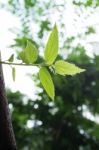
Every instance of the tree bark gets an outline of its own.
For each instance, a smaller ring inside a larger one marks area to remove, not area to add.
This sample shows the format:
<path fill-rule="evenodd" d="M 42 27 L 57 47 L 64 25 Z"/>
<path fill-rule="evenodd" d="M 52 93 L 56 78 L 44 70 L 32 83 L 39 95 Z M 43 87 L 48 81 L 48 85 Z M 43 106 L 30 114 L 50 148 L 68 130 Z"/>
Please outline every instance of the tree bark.
<path fill-rule="evenodd" d="M 5 89 L 4 79 L 3 77 L 2 64 L 0 64 L 0 150 L 17 150 L 16 145 L 15 137 L 14 134 L 12 124 L 9 110 L 8 105 L 6 94 Z M 1 61 L 1 56 L 0 59 Z"/>

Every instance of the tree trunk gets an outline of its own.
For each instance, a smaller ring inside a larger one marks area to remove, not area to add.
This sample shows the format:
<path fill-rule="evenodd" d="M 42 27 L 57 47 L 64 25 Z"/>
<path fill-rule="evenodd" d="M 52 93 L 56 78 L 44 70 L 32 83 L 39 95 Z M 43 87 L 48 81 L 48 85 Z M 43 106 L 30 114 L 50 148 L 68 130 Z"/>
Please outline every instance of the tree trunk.
<path fill-rule="evenodd" d="M 17 150 L 16 145 L 15 137 L 14 134 L 11 120 L 10 116 L 10 112 L 9 111 L 7 99 L 5 91 L 4 79 L 3 77 L 2 64 L 0 64 L 0 150 Z"/>

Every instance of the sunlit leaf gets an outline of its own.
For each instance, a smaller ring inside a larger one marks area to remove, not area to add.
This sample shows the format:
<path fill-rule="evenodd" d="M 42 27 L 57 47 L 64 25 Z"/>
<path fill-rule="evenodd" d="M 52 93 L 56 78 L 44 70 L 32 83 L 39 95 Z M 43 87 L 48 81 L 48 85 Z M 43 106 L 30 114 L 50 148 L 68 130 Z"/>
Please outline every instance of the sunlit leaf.
<path fill-rule="evenodd" d="M 50 74 L 48 70 L 44 67 L 42 67 L 39 72 L 39 77 L 42 84 L 45 90 L 51 99 L 54 100 L 55 92 L 54 85 Z"/>
<path fill-rule="evenodd" d="M 45 60 L 47 64 L 52 64 L 55 60 L 57 56 L 58 52 L 58 33 L 57 26 L 55 25 L 50 35 L 45 48 L 44 54 Z"/>
<path fill-rule="evenodd" d="M 33 63 L 37 60 L 38 56 L 38 51 L 36 47 L 35 48 L 35 44 L 34 46 L 29 40 L 27 43 L 26 49 L 25 47 L 25 51 L 24 49 L 23 51 L 19 53 L 19 56 L 23 62 L 28 64 Z"/>
<path fill-rule="evenodd" d="M 62 60 L 58 60 L 60 61 L 56 61 L 55 65 L 54 63 L 54 68 L 56 72 L 57 73 L 61 75 L 73 75 L 77 73 L 79 73 L 85 71 L 85 69 L 82 69 L 73 64 L 67 62 Z"/>
<path fill-rule="evenodd" d="M 25 63 L 28 63 L 28 61 L 25 55 L 25 51 L 21 51 L 19 54 L 20 59 Z"/>
<path fill-rule="evenodd" d="M 27 59 L 29 63 L 32 63 L 36 61 L 38 56 L 38 51 L 34 44 L 32 44 L 29 40 L 27 43 L 27 46 L 25 50 L 25 54 Z"/>

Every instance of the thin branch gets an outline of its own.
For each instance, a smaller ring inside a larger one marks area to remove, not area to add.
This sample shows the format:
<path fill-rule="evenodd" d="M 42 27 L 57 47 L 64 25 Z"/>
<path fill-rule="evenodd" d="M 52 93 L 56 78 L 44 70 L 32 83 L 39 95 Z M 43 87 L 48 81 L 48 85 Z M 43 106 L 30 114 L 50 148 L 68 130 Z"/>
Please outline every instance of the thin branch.
<path fill-rule="evenodd" d="M 18 63 L 14 63 L 10 62 L 0 61 L 0 64 L 10 65 L 23 66 L 38 66 L 36 67 L 44 66 L 48 66 L 45 64 L 30 64 Z"/>

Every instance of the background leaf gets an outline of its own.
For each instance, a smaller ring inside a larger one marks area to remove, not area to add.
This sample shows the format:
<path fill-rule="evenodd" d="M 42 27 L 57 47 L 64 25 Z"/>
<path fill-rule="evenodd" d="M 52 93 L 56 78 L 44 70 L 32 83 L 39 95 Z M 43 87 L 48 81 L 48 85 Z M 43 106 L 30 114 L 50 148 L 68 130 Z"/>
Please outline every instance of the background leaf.
<path fill-rule="evenodd" d="M 59 60 L 58 62 L 57 60 L 54 66 L 54 68 L 56 72 L 57 73 L 61 75 L 73 75 L 77 73 L 79 73 L 85 71 L 85 70 L 80 68 L 75 65 L 62 60 Z"/>
<path fill-rule="evenodd" d="M 39 77 L 42 84 L 45 90 L 51 99 L 54 100 L 55 93 L 54 86 L 52 79 L 50 74 L 46 68 L 42 67 L 39 72 Z"/>
<path fill-rule="evenodd" d="M 58 33 L 57 26 L 55 25 L 50 35 L 45 48 L 44 54 L 45 60 L 47 63 L 48 64 L 52 64 L 56 58 L 58 53 Z"/>

